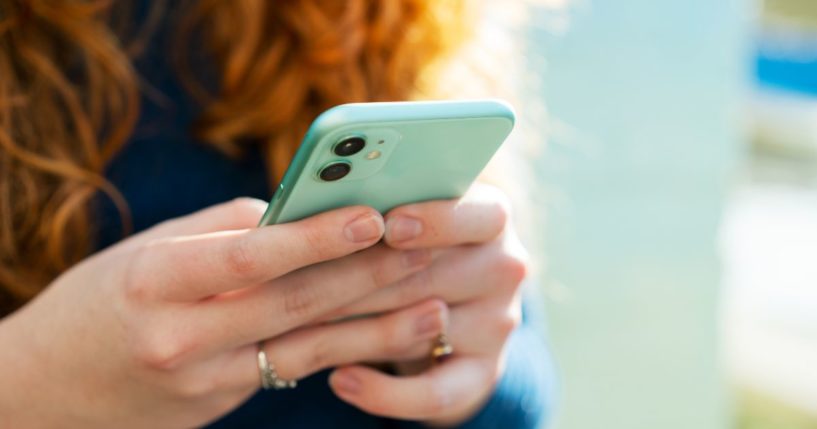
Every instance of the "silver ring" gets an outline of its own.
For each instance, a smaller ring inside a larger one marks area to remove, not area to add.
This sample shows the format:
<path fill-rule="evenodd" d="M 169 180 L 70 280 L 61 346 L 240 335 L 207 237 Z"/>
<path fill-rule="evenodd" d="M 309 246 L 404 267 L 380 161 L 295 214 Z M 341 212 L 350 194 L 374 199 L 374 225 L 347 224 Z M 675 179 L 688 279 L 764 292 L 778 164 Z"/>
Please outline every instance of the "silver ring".
<path fill-rule="evenodd" d="M 269 361 L 260 343 L 259 342 L 257 358 L 258 360 L 258 365 L 261 381 L 261 385 L 264 390 L 274 390 L 291 389 L 297 386 L 297 380 L 287 380 L 280 378 L 275 368 Z"/>

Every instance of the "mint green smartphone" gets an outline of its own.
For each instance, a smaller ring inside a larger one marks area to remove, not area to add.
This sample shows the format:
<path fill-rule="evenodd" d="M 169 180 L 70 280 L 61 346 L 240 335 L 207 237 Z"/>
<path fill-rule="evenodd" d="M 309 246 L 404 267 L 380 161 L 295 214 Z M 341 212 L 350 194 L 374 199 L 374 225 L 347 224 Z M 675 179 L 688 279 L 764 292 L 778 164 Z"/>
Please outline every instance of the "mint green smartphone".
<path fill-rule="evenodd" d="M 363 103 L 339 105 L 323 113 L 313 122 L 261 220 L 261 225 L 291 222 L 329 210 L 352 205 L 367 205 L 383 213 L 397 206 L 429 200 L 458 198 L 466 191 L 512 130 L 515 118 L 512 108 L 505 102 L 493 100 Z"/>

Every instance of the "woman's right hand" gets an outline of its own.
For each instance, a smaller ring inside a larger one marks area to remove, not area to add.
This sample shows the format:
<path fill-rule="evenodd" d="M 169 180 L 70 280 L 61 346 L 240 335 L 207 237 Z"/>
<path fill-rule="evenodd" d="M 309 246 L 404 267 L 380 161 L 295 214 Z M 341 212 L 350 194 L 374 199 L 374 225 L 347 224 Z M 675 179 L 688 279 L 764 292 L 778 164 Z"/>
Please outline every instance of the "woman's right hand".
<path fill-rule="evenodd" d="M 83 261 L 57 279 L 32 302 L 0 322 L 0 427 L 188 427 L 202 425 L 230 411 L 260 387 L 256 344 L 263 340 L 265 352 L 283 379 L 300 378 L 324 368 L 356 362 L 390 360 L 443 332 L 447 314 L 444 302 L 431 300 L 377 317 L 314 325 L 313 321 L 428 266 L 432 259 L 427 251 L 400 251 L 376 244 L 384 232 L 383 219 L 375 210 L 364 207 L 343 208 L 294 223 L 254 228 L 266 205 L 261 201 L 240 199 L 157 225 Z"/>

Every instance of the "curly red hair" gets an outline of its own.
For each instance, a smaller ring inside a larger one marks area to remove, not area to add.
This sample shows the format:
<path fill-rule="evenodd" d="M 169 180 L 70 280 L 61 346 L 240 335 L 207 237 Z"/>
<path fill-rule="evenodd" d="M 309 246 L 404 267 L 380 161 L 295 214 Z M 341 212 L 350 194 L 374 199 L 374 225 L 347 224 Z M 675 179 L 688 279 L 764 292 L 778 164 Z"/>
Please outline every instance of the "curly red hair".
<path fill-rule="evenodd" d="M 127 206 L 119 192 L 104 179 L 104 168 L 132 134 L 139 111 L 139 84 L 131 62 L 141 39 L 162 16 L 155 8 L 136 37 L 125 36 L 131 3 L 100 0 L 0 0 L 0 314 L 7 313 L 27 302 L 59 274 L 86 256 L 93 247 L 91 199 L 101 191 L 117 204 L 127 225 Z M 188 52 L 190 46 L 201 46 L 216 66 L 218 85 L 203 85 L 185 57 L 176 58 L 180 75 L 205 108 L 193 127 L 196 135 L 231 156 L 240 156 L 245 141 L 263 142 L 273 182 L 282 174 L 308 124 L 324 109 L 345 102 L 408 99 L 426 91 L 424 84 L 470 36 L 472 14 L 465 0 L 306 0 L 271 2 L 264 0 L 199 0 L 186 2 L 173 52 Z"/>

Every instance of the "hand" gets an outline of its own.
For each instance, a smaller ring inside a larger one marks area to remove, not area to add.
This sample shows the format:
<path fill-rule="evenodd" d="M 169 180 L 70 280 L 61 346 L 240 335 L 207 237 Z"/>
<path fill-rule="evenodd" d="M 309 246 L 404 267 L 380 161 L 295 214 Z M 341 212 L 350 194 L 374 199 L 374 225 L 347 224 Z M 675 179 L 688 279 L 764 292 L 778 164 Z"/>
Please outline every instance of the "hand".
<path fill-rule="evenodd" d="M 433 249 L 433 265 L 336 312 L 333 316 L 373 313 L 394 309 L 433 297 L 444 299 L 451 306 L 447 336 L 454 346 L 454 355 L 441 364 L 428 367 L 428 346 L 418 345 L 400 359 L 403 376 L 391 376 L 364 366 L 355 365 L 335 370 L 329 381 L 340 398 L 372 414 L 412 420 L 422 420 L 435 425 L 453 425 L 465 421 L 479 410 L 490 396 L 503 371 L 502 351 L 509 335 L 518 324 L 521 316 L 519 286 L 526 274 L 526 254 L 509 223 L 507 200 L 496 188 L 477 184 L 460 200 L 422 203 L 398 208 L 387 214 L 385 242 L 395 249 Z"/>
<path fill-rule="evenodd" d="M 415 346 L 428 348 L 429 340 L 443 330 L 447 316 L 445 303 L 431 299 L 371 318 L 315 326 L 314 321 L 339 308 L 427 267 L 431 260 L 428 251 L 397 250 L 377 244 L 385 230 L 382 217 L 370 208 L 352 207 L 329 212 L 292 224 L 254 228 L 266 205 L 262 201 L 239 200 L 168 221 L 85 260 L 62 275 L 32 302 L 0 322 L 0 427 L 197 427 L 231 410 L 260 387 L 256 344 L 263 340 L 265 351 L 283 379 L 296 379 L 330 366 L 359 362 L 393 360 Z"/>

